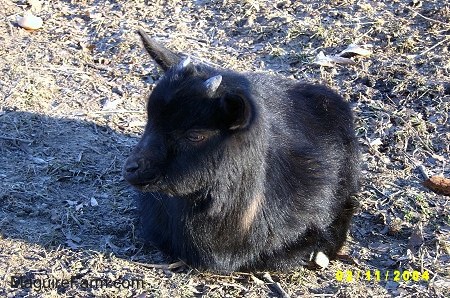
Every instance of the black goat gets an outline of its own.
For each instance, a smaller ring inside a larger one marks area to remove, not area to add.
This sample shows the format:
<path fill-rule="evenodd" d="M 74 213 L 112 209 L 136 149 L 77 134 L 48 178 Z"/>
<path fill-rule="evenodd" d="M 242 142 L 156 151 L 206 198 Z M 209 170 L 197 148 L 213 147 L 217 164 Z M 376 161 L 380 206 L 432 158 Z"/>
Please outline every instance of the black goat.
<path fill-rule="evenodd" d="M 325 267 L 327 262 L 317 260 L 325 255 L 332 259 L 344 243 L 356 203 L 351 196 L 357 191 L 359 153 L 354 131 L 352 114 L 348 104 L 328 87 L 299 82 L 282 77 L 258 73 L 237 73 L 229 70 L 217 69 L 200 62 L 194 62 L 167 49 L 150 38 L 141 29 L 140 34 L 146 49 L 165 72 L 148 99 L 148 121 L 143 136 L 127 160 L 124 169 L 124 178 L 139 190 L 139 213 L 144 237 L 160 250 L 197 268 L 216 271 L 259 270 L 267 269 L 286 270 L 315 261 Z"/>

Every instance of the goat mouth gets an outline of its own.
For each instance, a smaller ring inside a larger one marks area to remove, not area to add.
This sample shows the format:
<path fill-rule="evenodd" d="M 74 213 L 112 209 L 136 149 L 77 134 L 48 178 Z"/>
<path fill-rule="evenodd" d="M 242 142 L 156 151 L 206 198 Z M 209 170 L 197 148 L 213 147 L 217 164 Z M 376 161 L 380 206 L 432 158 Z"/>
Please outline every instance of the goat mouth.
<path fill-rule="evenodd" d="M 159 181 L 159 175 L 154 174 L 148 175 L 146 175 L 142 173 L 129 173 L 125 172 L 124 171 L 123 176 L 126 181 L 133 186 L 140 187 L 148 185 L 157 184 Z"/>
<path fill-rule="evenodd" d="M 151 184 L 145 183 L 134 183 L 132 184 L 131 184 L 133 188 L 137 189 L 139 191 L 144 192 L 151 191 L 148 189 L 152 188 Z"/>
<path fill-rule="evenodd" d="M 150 184 L 148 183 L 136 183 L 132 184 L 134 187 L 139 188 L 139 189 L 144 188 Z"/>
<path fill-rule="evenodd" d="M 131 185 L 141 191 L 152 191 L 158 188 L 159 182 L 160 182 L 159 178 L 153 178 L 155 179 L 140 181 L 128 181 Z"/>

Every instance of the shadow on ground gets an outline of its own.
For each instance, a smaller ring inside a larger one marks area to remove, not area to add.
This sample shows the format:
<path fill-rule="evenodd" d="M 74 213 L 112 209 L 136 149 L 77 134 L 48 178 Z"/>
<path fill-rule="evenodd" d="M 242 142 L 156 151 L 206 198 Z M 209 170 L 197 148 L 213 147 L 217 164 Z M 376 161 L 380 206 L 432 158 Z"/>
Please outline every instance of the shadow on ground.
<path fill-rule="evenodd" d="M 86 276 L 98 274 L 92 261 L 92 254 L 99 256 L 108 255 L 113 258 L 119 257 L 123 262 L 161 263 L 165 261 L 160 254 L 147 248 L 143 249 L 142 243 L 136 240 L 133 192 L 123 180 L 121 173 L 122 163 L 138 138 L 83 120 L 54 118 L 28 112 L 6 111 L 0 117 L 1 134 L 0 139 L 0 221 L 1 241 L 5 243 L 5 254 L 10 256 L 9 263 L 11 269 L 4 278 L 5 288 L 10 286 L 11 276 L 17 275 L 35 279 L 43 274 L 55 276 L 55 261 L 66 260 L 66 267 L 82 266 L 75 271 L 67 270 L 71 278 L 75 276 L 80 279 Z M 352 255 L 357 258 L 358 268 L 363 271 L 375 268 L 384 272 L 403 267 L 407 262 L 384 257 L 394 242 L 398 244 L 398 255 L 402 256 L 411 233 L 402 231 L 391 235 L 387 224 L 380 213 L 366 211 L 359 212 L 352 227 L 349 249 Z M 15 245 L 28 245 L 36 251 L 35 257 L 24 256 L 24 260 L 15 263 L 13 256 Z M 10 289 L 6 294 L 24 296 L 30 293 L 30 289 Z M 121 276 L 139 277 L 146 274 L 142 267 L 137 275 L 132 271 Z M 368 259 L 363 251 L 370 236 L 369 247 L 373 252 Z M 330 292 L 331 288 L 326 285 L 313 291 L 319 293 Z M 347 268 L 352 262 L 348 260 L 338 263 Z M 395 288 L 396 284 L 385 283 L 386 287 Z M 32 265 L 38 259 L 42 267 Z M 58 293 L 71 294 L 60 289 Z M 340 291 L 332 287 L 332 292 Z"/>

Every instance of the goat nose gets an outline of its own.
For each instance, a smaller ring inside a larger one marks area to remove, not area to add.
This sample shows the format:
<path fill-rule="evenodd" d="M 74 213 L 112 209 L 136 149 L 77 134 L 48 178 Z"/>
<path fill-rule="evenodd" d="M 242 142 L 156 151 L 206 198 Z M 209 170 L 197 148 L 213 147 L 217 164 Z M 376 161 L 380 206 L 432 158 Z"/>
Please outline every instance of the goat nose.
<path fill-rule="evenodd" d="M 131 161 L 133 162 L 128 162 L 125 166 L 125 171 L 131 173 L 129 172 L 134 172 L 138 170 L 139 169 L 139 165 L 137 161 Z"/>

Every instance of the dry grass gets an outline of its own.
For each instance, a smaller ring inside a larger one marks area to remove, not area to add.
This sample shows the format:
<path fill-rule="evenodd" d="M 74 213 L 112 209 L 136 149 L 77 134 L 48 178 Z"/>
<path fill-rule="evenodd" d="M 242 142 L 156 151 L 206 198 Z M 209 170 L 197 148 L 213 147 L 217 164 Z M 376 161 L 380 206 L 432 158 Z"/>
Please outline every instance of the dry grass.
<path fill-rule="evenodd" d="M 421 185 L 423 178 L 417 167 L 422 166 L 431 174 L 450 176 L 450 102 L 450 5 L 442 1 L 268 1 L 258 0 L 236 1 L 44 1 L 41 7 L 34 1 L 2 0 L 0 4 L 0 215 L 0 296 L 17 297 L 122 297 L 127 296 L 152 297 L 233 297 L 290 296 L 389 297 L 450 297 L 450 231 L 449 198 L 432 193 Z M 333 262 L 325 271 L 300 270 L 288 273 L 269 273 L 274 283 L 263 274 L 236 273 L 228 276 L 219 276 L 186 268 L 148 268 L 147 264 L 165 262 L 159 253 L 144 247 L 135 237 L 133 194 L 120 176 L 122 163 L 145 125 L 145 97 L 161 75 L 144 52 L 135 31 L 140 26 L 172 48 L 235 70 L 274 72 L 296 79 L 327 83 L 340 92 L 353 106 L 364 156 L 364 180 L 359 199 L 362 205 L 355 218 L 344 254 L 348 259 Z M 318 53 L 337 54 L 350 43 L 373 44 L 374 54 L 367 58 L 355 57 L 356 65 L 321 68 L 311 63 Z M 13 274 L 36 279 L 76 279 L 75 285 L 51 290 L 10 287 Z M 44 19 L 44 28 L 30 33 L 16 26 L 15 17 L 30 9 Z M 354 273 L 379 270 L 382 275 L 381 281 L 337 281 L 338 270 L 350 270 Z M 396 270 L 429 271 L 430 281 L 394 281 L 393 276 L 384 281 L 385 273 Z M 101 279 L 145 281 L 145 287 L 135 284 L 127 289 L 93 285 L 83 286 L 82 281 Z"/>

